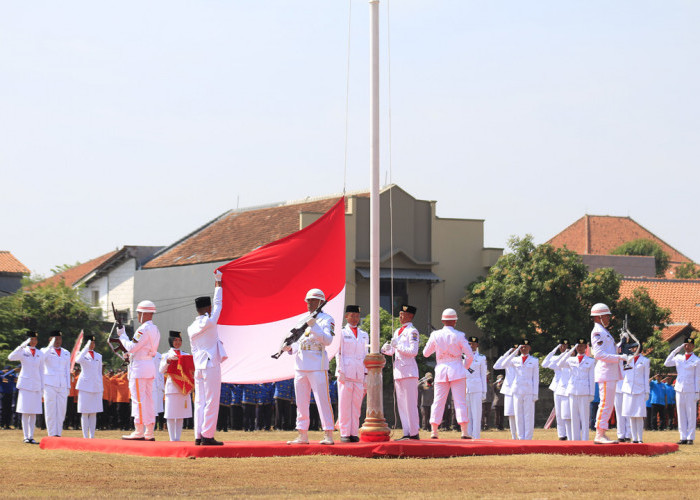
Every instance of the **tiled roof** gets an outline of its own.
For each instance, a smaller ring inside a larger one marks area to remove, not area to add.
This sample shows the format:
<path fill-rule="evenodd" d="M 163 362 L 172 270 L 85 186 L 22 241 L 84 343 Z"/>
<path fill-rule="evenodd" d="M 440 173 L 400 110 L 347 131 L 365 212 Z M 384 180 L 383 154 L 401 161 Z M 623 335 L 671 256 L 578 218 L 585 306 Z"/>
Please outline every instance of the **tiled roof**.
<path fill-rule="evenodd" d="M 620 292 L 620 298 L 631 297 L 635 289 L 641 287 L 645 288 L 651 297 L 661 307 L 671 309 L 671 323 L 663 329 L 662 336 L 666 339 L 671 339 L 680 333 L 679 326 L 686 327 L 689 323 L 695 328 L 700 327 L 700 280 L 686 280 L 651 278 L 626 278 L 621 281 Z"/>
<path fill-rule="evenodd" d="M 286 204 L 256 209 L 230 211 L 215 219 L 164 250 L 144 266 L 144 269 L 187 265 L 200 263 L 232 260 L 242 256 L 256 248 L 286 236 L 300 229 L 300 216 L 301 212 L 323 213 L 330 209 L 337 201 L 339 196 L 312 201 Z"/>
<path fill-rule="evenodd" d="M 31 288 L 47 285 L 53 285 L 57 284 L 61 281 L 64 281 L 67 286 L 73 286 L 81 278 L 91 272 L 119 251 L 115 250 L 82 264 L 73 267 L 35 284 L 30 287 Z"/>
<path fill-rule="evenodd" d="M 686 332 L 689 334 L 693 331 L 693 326 L 689 323 L 686 324 L 672 325 L 667 326 L 662 330 L 661 337 L 663 341 L 669 342 L 673 340 L 677 337 L 682 333 Z"/>
<path fill-rule="evenodd" d="M 672 263 L 691 262 L 689 258 L 682 254 L 629 217 L 605 216 L 585 215 L 548 241 L 552 245 L 556 247 L 565 247 L 581 255 L 591 254 L 596 255 L 608 255 L 616 248 L 625 243 L 637 239 L 648 239 L 657 242 L 669 256 Z"/>
<path fill-rule="evenodd" d="M 14 273 L 29 274 L 30 270 L 25 266 L 15 257 L 8 251 L 0 251 L 0 272 L 7 273 Z"/>

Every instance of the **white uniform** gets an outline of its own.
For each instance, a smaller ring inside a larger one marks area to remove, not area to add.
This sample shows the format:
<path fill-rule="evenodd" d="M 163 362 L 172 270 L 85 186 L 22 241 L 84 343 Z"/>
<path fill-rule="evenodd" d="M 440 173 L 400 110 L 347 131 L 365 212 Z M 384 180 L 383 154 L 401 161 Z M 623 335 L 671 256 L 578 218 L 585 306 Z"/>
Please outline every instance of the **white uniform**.
<path fill-rule="evenodd" d="M 628 364 L 633 368 L 623 371 L 623 378 L 621 390 L 623 396 L 621 416 L 629 419 L 629 423 L 631 434 L 633 441 L 642 442 L 643 426 L 643 420 L 646 415 L 646 402 L 649 398 L 650 386 L 649 382 L 650 374 L 650 364 L 649 359 L 642 355 L 638 355 Z"/>
<path fill-rule="evenodd" d="M 684 352 L 680 352 L 683 347 L 683 344 L 669 354 L 665 361 L 664 365 L 668 367 L 675 367 L 677 372 L 677 378 L 675 383 L 676 399 L 676 407 L 680 437 L 682 441 L 694 440 L 696 426 L 698 399 L 700 399 L 700 359 L 694 354 L 687 356 Z"/>
<path fill-rule="evenodd" d="M 571 440 L 589 440 L 590 404 L 594 398 L 595 390 L 595 382 L 594 378 L 595 360 L 585 355 L 571 355 L 573 348 L 558 358 L 558 366 L 568 365 L 569 371 L 569 377 L 566 389 L 566 394 L 569 400 L 572 432 Z"/>
<path fill-rule="evenodd" d="M 433 331 L 423 350 L 423 355 L 426 359 L 435 352 L 437 363 L 435 368 L 434 387 L 434 399 L 431 409 L 430 424 L 435 425 L 441 425 L 443 417 L 444 409 L 448 394 L 451 389 L 456 419 L 459 425 L 468 423 L 469 419 L 466 403 L 466 376 L 473 359 L 473 353 L 464 333 L 451 326 L 445 326 L 441 329 Z"/>
<path fill-rule="evenodd" d="M 168 365 L 169 359 L 177 359 L 178 354 L 183 355 L 189 355 L 186 352 L 172 348 L 162 356 L 159 368 L 159 373 L 165 375 L 164 395 L 165 399 L 164 408 L 164 416 L 168 421 L 167 425 L 169 436 L 171 441 L 180 441 L 182 429 L 184 419 L 193 417 L 191 397 L 191 393 L 184 395 L 178 386 L 173 382 L 171 377 L 166 374 Z"/>
<path fill-rule="evenodd" d="M 310 395 L 313 391 L 323 431 L 330 431 L 334 430 L 334 420 L 328 387 L 328 358 L 325 347 L 332 343 L 334 333 L 335 323 L 332 317 L 321 311 L 316 317 L 315 324 L 307 329 L 300 339 L 292 345 L 292 350 L 288 353 L 295 355 L 295 374 L 294 383 L 297 408 L 296 429 L 300 431 L 308 431 L 310 419 L 309 413 Z"/>
<path fill-rule="evenodd" d="M 159 370 L 162 357 L 161 353 L 157 352 L 156 353 L 153 359 L 156 372 L 154 377 L 153 390 L 154 410 L 156 415 L 164 412 L 164 385 L 165 383 L 163 374 Z"/>
<path fill-rule="evenodd" d="M 623 378 L 617 381 L 615 389 L 615 395 L 614 406 L 616 417 L 616 427 L 618 439 L 632 439 L 632 432 L 630 424 L 630 418 L 623 415 L 623 397 L 622 390 Z M 620 361 L 620 369 L 624 379 L 623 365 L 622 361 Z"/>
<path fill-rule="evenodd" d="M 16 408 L 16 412 L 22 414 L 22 424 L 24 439 L 33 439 L 34 430 L 36 421 L 36 415 L 42 413 L 42 398 L 43 380 L 42 359 L 43 353 L 38 349 L 20 345 L 9 354 L 8 359 L 10 361 L 20 362 L 22 367 L 17 382 L 18 394 Z"/>
<path fill-rule="evenodd" d="M 94 438 L 96 427 L 96 414 L 103 411 L 103 390 L 102 357 L 99 353 L 89 350 L 90 343 L 89 340 L 76 359 L 76 363 L 80 364 L 81 370 L 76 386 L 78 393 L 78 400 L 77 409 L 81 416 L 81 425 L 84 438 Z"/>
<path fill-rule="evenodd" d="M 568 364 L 564 363 L 561 367 L 557 363 L 565 353 L 558 353 L 560 346 L 556 346 L 545 358 L 542 362 L 542 367 L 554 370 L 554 376 L 549 388 L 554 394 L 555 411 L 558 437 L 563 438 L 572 439 L 570 407 L 566 390 L 570 374 Z"/>
<path fill-rule="evenodd" d="M 487 369 L 487 359 L 477 351 L 473 353 L 473 359 L 469 367 L 466 366 L 466 359 L 465 362 L 465 368 L 470 368 L 471 372 L 467 369 L 466 374 L 466 391 L 468 418 L 468 434 L 476 440 L 480 438 L 483 403 L 486 397 L 487 389 L 486 375 Z"/>
<path fill-rule="evenodd" d="M 207 438 L 213 439 L 216 429 L 218 417 L 221 387 L 221 363 L 227 356 L 222 343 L 218 336 L 217 324 L 222 308 L 222 301 L 223 287 L 215 287 L 211 316 L 205 314 L 197 317 L 187 330 L 194 358 L 195 376 L 194 430 L 196 439 Z"/>
<path fill-rule="evenodd" d="M 49 436 L 61 436 L 67 408 L 67 400 L 70 389 L 70 352 L 62 348 L 47 347 L 42 349 L 42 360 L 44 387 L 43 391 L 46 427 Z"/>
<path fill-rule="evenodd" d="M 419 348 L 419 332 L 409 321 L 395 331 L 391 342 L 395 345 L 385 344 L 381 350 L 382 354 L 390 356 L 394 355 L 393 372 L 397 404 L 404 436 L 415 436 L 419 434 L 420 424 L 418 409 L 418 369 L 416 358 Z"/>
<path fill-rule="evenodd" d="M 599 392 L 600 400 L 595 425 L 596 429 L 607 430 L 609 426 L 609 421 L 612 414 L 614 404 L 617 381 L 622 378 L 620 366 L 621 356 L 617 354 L 617 346 L 611 334 L 601 324 L 595 323 L 591 335 L 591 351 L 596 362 L 595 371 L 595 380 L 599 385 Z"/>
<path fill-rule="evenodd" d="M 352 436 L 359 436 L 359 424 L 362 401 L 365 391 L 365 373 L 364 358 L 368 352 L 369 334 L 360 328 L 347 325 L 341 331 L 340 347 L 336 356 L 336 377 L 338 381 L 338 424 L 341 436 L 345 437 Z"/>
<path fill-rule="evenodd" d="M 514 412 L 512 393 L 512 386 L 514 378 L 514 372 L 511 366 L 505 364 L 506 359 L 513 355 L 517 349 L 516 348 L 512 348 L 499 358 L 494 364 L 494 370 L 505 370 L 505 377 L 500 392 L 503 396 L 504 400 L 504 416 L 508 417 L 510 431 L 513 440 L 517 439 L 517 433 Z"/>
<path fill-rule="evenodd" d="M 517 437 L 520 440 L 528 440 L 532 439 L 534 431 L 534 415 L 535 403 L 538 399 L 539 385 L 539 363 L 537 359 L 531 356 L 515 356 L 515 350 L 505 361 L 506 366 L 511 366 L 514 372 L 514 377 L 512 386 L 513 402 L 516 423 Z"/>
<path fill-rule="evenodd" d="M 140 435 L 145 425 L 145 438 L 152 439 L 155 422 L 155 408 L 153 398 L 153 384 L 156 371 L 153 362 L 153 358 L 157 352 L 158 345 L 160 340 L 160 331 L 150 320 L 143 323 L 134 334 L 133 340 L 129 340 L 123 328 L 120 331 L 120 339 L 130 356 L 129 377 L 129 387 L 132 403 L 132 414 L 137 431 Z"/>

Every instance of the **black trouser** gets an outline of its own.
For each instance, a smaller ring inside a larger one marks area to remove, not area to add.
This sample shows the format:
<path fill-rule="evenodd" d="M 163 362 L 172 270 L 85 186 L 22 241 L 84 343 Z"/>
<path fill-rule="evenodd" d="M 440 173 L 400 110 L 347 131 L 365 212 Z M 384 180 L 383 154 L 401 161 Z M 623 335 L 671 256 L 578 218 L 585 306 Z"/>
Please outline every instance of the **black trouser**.
<path fill-rule="evenodd" d="M 498 430 L 504 430 L 504 406 L 497 405 L 495 408 L 495 425 Z"/>
<path fill-rule="evenodd" d="M 229 421 L 230 407 L 222 404 L 219 405 L 219 410 L 217 422 L 217 430 L 225 432 L 228 432 L 229 425 Z"/>
<path fill-rule="evenodd" d="M 243 425 L 243 408 L 241 404 L 236 404 L 231 407 L 231 430 L 243 430 L 244 426 Z"/>
<path fill-rule="evenodd" d="M 421 426 L 423 429 L 428 431 L 431 430 L 430 420 L 430 416 L 431 406 L 422 406 L 420 407 L 421 413 L 421 420 L 422 424 Z"/>
<path fill-rule="evenodd" d="M 8 429 L 11 424 L 12 414 L 12 404 L 13 394 L 12 392 L 2 393 L 2 410 L 0 420 L 0 426 Z"/>
<path fill-rule="evenodd" d="M 668 404 L 666 408 L 666 428 L 670 430 L 673 429 L 677 429 L 677 425 L 675 421 L 676 415 L 677 415 L 676 410 L 676 404 Z"/>
<path fill-rule="evenodd" d="M 243 405 L 243 427 L 245 431 L 251 431 L 255 430 L 255 419 L 256 405 L 247 403 Z"/>
<path fill-rule="evenodd" d="M 292 417 L 291 406 L 291 401 L 282 399 L 275 399 L 274 402 L 275 413 L 274 418 L 274 427 L 278 430 L 293 430 L 295 423 Z"/>
<path fill-rule="evenodd" d="M 310 403 L 309 407 L 310 422 L 309 426 L 309 430 L 317 431 L 320 430 L 321 425 L 320 424 L 320 417 L 318 411 L 317 405 L 314 403 Z"/>
<path fill-rule="evenodd" d="M 664 430 L 665 412 L 665 406 L 661 404 L 652 404 L 652 411 L 651 426 L 652 430 Z"/>
<path fill-rule="evenodd" d="M 122 430 L 130 430 L 132 426 L 130 421 L 131 411 L 131 403 L 121 402 L 117 403 L 118 419 L 119 428 Z"/>
<path fill-rule="evenodd" d="M 482 418 L 481 427 L 483 431 L 489 428 L 489 423 L 490 419 L 491 409 L 492 402 L 482 402 Z"/>

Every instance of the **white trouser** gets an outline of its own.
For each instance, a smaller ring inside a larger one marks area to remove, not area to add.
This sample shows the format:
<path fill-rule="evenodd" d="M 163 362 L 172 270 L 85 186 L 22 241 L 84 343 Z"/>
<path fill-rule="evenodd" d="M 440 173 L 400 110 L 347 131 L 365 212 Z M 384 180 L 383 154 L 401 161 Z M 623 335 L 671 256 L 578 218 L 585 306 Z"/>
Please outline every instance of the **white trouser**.
<path fill-rule="evenodd" d="M 395 379 L 395 386 L 397 405 L 404 436 L 419 435 L 420 423 L 418 408 L 418 377 L 410 377 L 412 378 Z M 435 398 L 433 404 L 433 409 L 437 398 L 437 384 L 435 384 Z M 431 410 L 431 423 L 432 421 L 432 408 Z"/>
<path fill-rule="evenodd" d="M 480 437 L 482 414 L 483 408 L 482 404 L 483 392 L 475 392 L 473 393 L 467 393 L 466 395 L 468 415 L 467 417 L 468 421 L 468 434 L 475 439 L 479 439 Z"/>
<path fill-rule="evenodd" d="M 568 396 L 554 394 L 555 411 L 558 437 L 567 437 L 567 439 L 572 439 L 571 420 L 570 408 L 568 398 Z"/>
<path fill-rule="evenodd" d="M 631 435 L 632 440 L 640 442 L 643 441 L 642 436 L 643 438 L 644 418 L 642 417 L 625 417 L 629 419 L 629 423 Z"/>
<path fill-rule="evenodd" d="M 311 391 L 313 391 L 323 431 L 332 431 L 334 428 L 334 420 L 328 388 L 327 372 L 323 370 L 315 371 L 302 371 L 298 370 L 295 374 L 294 384 L 295 390 L 297 409 L 296 429 L 300 431 L 308 431 L 310 419 L 309 413 L 310 397 Z"/>
<path fill-rule="evenodd" d="M 568 395 L 570 408 L 572 435 L 570 439 L 577 441 L 584 441 L 589 439 L 590 411 L 590 396 L 586 395 Z"/>
<path fill-rule="evenodd" d="M 614 401 L 614 405 L 617 423 L 616 425 L 618 438 L 632 438 L 630 423 L 630 417 L 625 417 L 622 412 L 623 404 L 623 393 L 619 392 L 616 392 Z"/>
<path fill-rule="evenodd" d="M 213 438 L 216 430 L 219 410 L 221 387 L 221 372 L 219 363 L 204 369 L 195 369 L 195 376 L 194 430 L 196 439 L 205 438 Z"/>
<path fill-rule="evenodd" d="M 364 385 L 362 381 L 356 381 L 346 380 L 342 382 L 338 380 L 338 424 L 341 436 L 345 437 L 352 436 L 359 436 L 359 425 L 362 402 L 364 395 Z"/>
<path fill-rule="evenodd" d="M 516 420 L 515 416 L 508 416 L 509 422 L 509 429 L 511 433 L 511 436 L 512 440 L 518 440 L 517 435 Z"/>
<path fill-rule="evenodd" d="M 167 418 L 167 427 L 170 441 L 181 441 L 181 436 L 183 425 L 184 419 L 180 418 Z"/>
<path fill-rule="evenodd" d="M 81 413 L 81 426 L 83 437 L 87 439 L 89 438 L 92 439 L 95 437 L 96 423 L 96 413 Z"/>
<path fill-rule="evenodd" d="M 26 414 L 22 414 L 22 427 L 23 431 L 24 439 L 33 439 L 34 431 L 36 423 L 36 414 L 28 414 L 24 413 Z"/>
<path fill-rule="evenodd" d="M 520 440 L 530 440 L 533 438 L 534 426 L 534 408 L 535 406 L 534 395 L 530 394 L 523 395 L 513 394 L 513 400 L 517 433 L 517 438 Z"/>
<path fill-rule="evenodd" d="M 131 378 L 129 381 L 129 386 L 132 404 L 132 415 L 134 418 L 134 423 L 138 425 L 144 425 L 146 426 L 155 424 L 155 413 L 152 387 L 154 382 L 154 378 Z"/>
<path fill-rule="evenodd" d="M 681 440 L 695 440 L 695 433 L 697 414 L 697 401 L 694 393 L 688 393 L 676 392 L 676 408 L 678 420 L 678 426 Z"/>
<path fill-rule="evenodd" d="M 616 381 L 609 381 L 605 382 L 598 382 L 600 400 L 596 418 L 595 426 L 596 428 L 604 431 L 609 429 L 609 422 L 614 406 L 616 387 Z"/>
<path fill-rule="evenodd" d="M 61 436 L 67 408 L 67 399 L 69 391 L 66 387 L 62 388 L 50 386 L 44 386 L 43 397 L 44 395 L 44 413 L 48 436 Z"/>

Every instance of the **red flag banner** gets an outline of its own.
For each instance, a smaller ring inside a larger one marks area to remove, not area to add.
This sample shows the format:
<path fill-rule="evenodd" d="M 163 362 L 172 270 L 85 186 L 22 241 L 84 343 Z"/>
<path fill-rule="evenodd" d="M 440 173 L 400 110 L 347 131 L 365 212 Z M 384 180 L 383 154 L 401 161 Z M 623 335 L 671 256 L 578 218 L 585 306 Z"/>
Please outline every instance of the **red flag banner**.
<path fill-rule="evenodd" d="M 184 396 L 188 394 L 194 389 L 194 373 L 195 369 L 192 355 L 179 355 L 178 358 L 177 363 L 171 362 L 168 363 L 166 373 L 180 390 Z"/>
<path fill-rule="evenodd" d="M 80 350 L 84 334 L 82 329 L 77 338 L 74 346 L 71 352 L 70 365 L 70 372 L 73 373 L 77 355 Z"/>
<path fill-rule="evenodd" d="M 304 298 L 310 288 L 321 288 L 329 301 L 324 310 L 336 321 L 336 333 L 340 328 L 343 316 L 346 274 L 345 263 L 345 201 L 342 197 L 327 213 L 308 226 L 281 239 L 263 246 L 219 268 L 223 275 L 223 308 L 219 321 L 219 335 L 229 356 L 222 366 L 222 381 L 230 383 L 259 383 L 286 379 L 294 376 L 293 356 L 285 354 L 276 360 L 270 356 L 278 350 L 282 341 L 303 317 L 308 315 Z M 337 350 L 337 338 L 326 350 L 331 357 Z"/>

